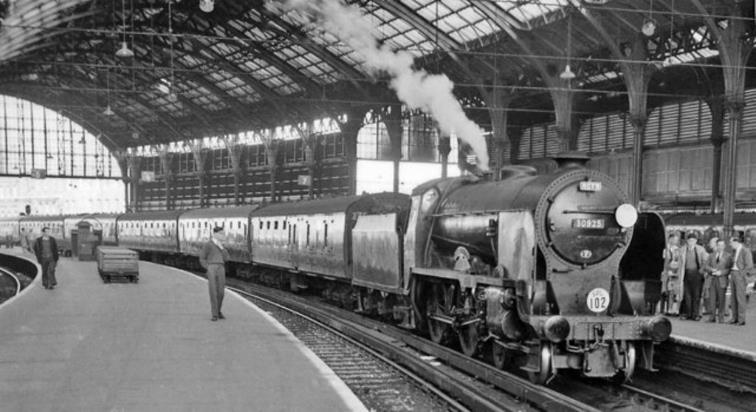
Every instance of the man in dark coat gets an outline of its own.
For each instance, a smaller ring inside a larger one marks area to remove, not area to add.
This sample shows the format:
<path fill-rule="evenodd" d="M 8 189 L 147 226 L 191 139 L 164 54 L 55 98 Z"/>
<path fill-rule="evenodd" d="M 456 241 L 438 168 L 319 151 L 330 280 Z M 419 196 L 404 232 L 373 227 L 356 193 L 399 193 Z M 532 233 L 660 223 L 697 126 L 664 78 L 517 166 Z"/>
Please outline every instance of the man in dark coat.
<path fill-rule="evenodd" d="M 212 316 L 210 320 L 226 319 L 221 310 L 225 287 L 225 264 L 229 259 L 229 253 L 222 243 L 225 239 L 224 231 L 222 227 L 214 227 L 211 240 L 205 243 L 200 253 L 199 258 L 200 263 L 206 270 L 208 282 Z"/>
<path fill-rule="evenodd" d="M 42 267 L 43 273 L 43 286 L 47 289 L 53 289 L 57 284 L 55 276 L 55 269 L 58 259 L 58 248 L 55 238 L 48 234 L 49 228 L 47 227 L 43 227 L 41 236 L 34 241 L 33 250 L 39 263 Z"/>
<path fill-rule="evenodd" d="M 733 260 L 732 255 L 725 250 L 725 241 L 721 239 L 717 241 L 716 248 L 710 255 L 705 268 L 707 278 L 704 284 L 705 292 L 708 286 L 708 304 L 709 322 L 715 322 L 724 323 L 724 319 L 726 308 L 725 294 L 729 283 L 729 274 L 733 264 Z"/>
<path fill-rule="evenodd" d="M 753 270 L 754 266 L 751 251 L 742 245 L 742 239 L 738 236 L 733 236 L 730 242 L 733 252 L 733 265 L 730 272 L 731 302 L 732 318 L 729 323 L 739 325 L 745 325 L 746 309 L 747 302 L 746 300 L 747 274 Z"/>

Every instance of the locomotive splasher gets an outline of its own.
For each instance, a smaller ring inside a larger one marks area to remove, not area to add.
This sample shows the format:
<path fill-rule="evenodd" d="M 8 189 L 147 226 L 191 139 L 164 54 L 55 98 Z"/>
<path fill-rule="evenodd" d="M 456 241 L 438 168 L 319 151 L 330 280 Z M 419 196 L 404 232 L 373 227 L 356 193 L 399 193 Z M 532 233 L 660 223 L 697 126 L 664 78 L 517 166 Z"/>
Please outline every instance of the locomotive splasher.
<path fill-rule="evenodd" d="M 660 294 L 661 252 L 664 246 L 663 222 L 654 214 L 638 214 L 618 185 L 606 175 L 583 167 L 570 157 L 552 173 L 537 175 L 533 169 L 520 166 L 510 167 L 501 181 L 489 182 L 460 179 L 429 182 L 414 191 L 409 231 L 405 239 L 405 267 L 417 275 L 421 286 L 417 306 L 423 309 L 429 334 L 435 341 L 442 342 L 456 336 L 464 352 L 474 354 L 487 344 L 491 345 L 495 359 L 502 365 L 516 359 L 535 381 L 543 382 L 559 369 L 577 369 L 589 377 L 631 376 L 636 364 L 652 369 L 653 342 L 667 339 L 671 328 L 668 320 L 653 314 Z"/>

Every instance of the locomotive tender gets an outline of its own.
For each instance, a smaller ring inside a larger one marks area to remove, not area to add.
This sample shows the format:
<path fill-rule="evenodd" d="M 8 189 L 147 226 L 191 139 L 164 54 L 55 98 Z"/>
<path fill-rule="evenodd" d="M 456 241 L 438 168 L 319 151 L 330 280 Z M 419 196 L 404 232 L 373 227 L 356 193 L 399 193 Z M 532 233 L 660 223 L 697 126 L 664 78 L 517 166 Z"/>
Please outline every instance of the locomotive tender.
<path fill-rule="evenodd" d="M 584 157 L 563 157 L 555 171 L 540 175 L 528 166 L 505 167 L 500 181 L 489 181 L 472 176 L 431 181 L 417 187 L 410 196 L 386 193 L 265 205 L 127 214 L 117 217 L 117 243 L 165 264 L 195 266 L 197 243 L 208 238 L 213 225 L 225 226 L 233 251 L 230 272 L 244 278 L 254 277 L 298 290 L 309 288 L 320 290 L 327 297 L 364 313 L 393 317 L 402 326 L 426 333 L 437 343 L 458 345 L 464 353 L 472 357 L 487 349 L 498 367 L 513 366 L 523 368 L 534 382 L 544 383 L 560 369 L 574 369 L 589 377 L 631 377 L 636 366 L 653 370 L 654 343 L 666 340 L 672 330 L 669 320 L 654 313 L 660 294 L 665 237 L 663 221 L 656 214 L 638 213 L 615 182 L 606 175 L 583 167 Z"/>

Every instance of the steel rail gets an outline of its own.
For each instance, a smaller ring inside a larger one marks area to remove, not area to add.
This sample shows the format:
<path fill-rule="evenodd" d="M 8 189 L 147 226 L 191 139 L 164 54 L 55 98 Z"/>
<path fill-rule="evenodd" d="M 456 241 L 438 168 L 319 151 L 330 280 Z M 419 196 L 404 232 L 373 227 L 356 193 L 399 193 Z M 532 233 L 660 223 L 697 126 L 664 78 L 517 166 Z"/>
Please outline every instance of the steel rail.
<path fill-rule="evenodd" d="M 21 282 L 15 274 L 8 270 L 4 268 L 0 268 L 0 272 L 1 274 L 5 274 L 11 277 L 16 283 L 16 291 L 14 295 L 15 296 L 19 294 L 20 292 L 21 286 Z"/>

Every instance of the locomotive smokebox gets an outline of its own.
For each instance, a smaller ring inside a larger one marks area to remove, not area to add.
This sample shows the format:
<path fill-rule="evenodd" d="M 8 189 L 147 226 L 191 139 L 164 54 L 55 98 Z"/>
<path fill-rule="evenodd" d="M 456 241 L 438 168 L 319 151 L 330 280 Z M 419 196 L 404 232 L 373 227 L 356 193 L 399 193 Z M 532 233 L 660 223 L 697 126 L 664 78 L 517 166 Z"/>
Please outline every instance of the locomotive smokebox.
<path fill-rule="evenodd" d="M 557 164 L 558 168 L 585 167 L 590 159 L 588 155 L 582 152 L 572 151 L 568 152 L 564 152 L 557 154 L 554 158 Z"/>

